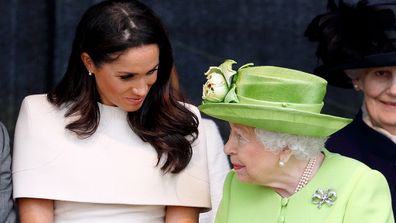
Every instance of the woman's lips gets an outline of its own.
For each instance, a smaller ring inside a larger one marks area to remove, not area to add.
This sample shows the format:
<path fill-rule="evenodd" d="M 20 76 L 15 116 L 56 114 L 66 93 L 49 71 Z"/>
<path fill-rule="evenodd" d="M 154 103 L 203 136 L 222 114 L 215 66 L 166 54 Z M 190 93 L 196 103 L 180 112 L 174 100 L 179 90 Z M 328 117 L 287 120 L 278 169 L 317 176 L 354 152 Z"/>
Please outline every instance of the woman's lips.
<path fill-rule="evenodd" d="M 143 102 L 144 101 L 144 97 L 140 97 L 142 98 L 125 98 L 131 103 L 137 105 Z"/>
<path fill-rule="evenodd" d="M 233 169 L 236 170 L 242 169 L 244 166 L 237 164 L 233 164 Z"/>
<path fill-rule="evenodd" d="M 396 103 L 394 102 L 386 102 L 382 101 L 383 104 L 391 106 L 395 106 L 396 108 Z"/>
<path fill-rule="evenodd" d="M 383 108 L 388 109 L 393 111 L 394 110 L 396 110 L 396 104 L 395 102 L 391 102 L 381 101 L 381 102 L 385 107 Z"/>

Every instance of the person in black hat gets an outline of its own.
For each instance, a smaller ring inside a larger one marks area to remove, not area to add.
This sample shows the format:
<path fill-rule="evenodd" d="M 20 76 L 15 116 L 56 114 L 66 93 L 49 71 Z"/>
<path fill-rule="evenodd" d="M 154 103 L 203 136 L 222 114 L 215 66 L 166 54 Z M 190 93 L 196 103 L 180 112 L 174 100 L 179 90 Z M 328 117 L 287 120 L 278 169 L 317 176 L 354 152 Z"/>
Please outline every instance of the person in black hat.
<path fill-rule="evenodd" d="M 353 122 L 330 137 L 325 146 L 332 151 L 357 159 L 378 170 L 384 174 L 388 181 L 392 195 L 393 209 L 396 209 L 396 30 L 395 17 L 396 1 L 373 1 L 361 0 L 353 4 L 348 4 L 340 0 L 336 4 L 335 0 L 328 0 L 328 12 L 315 17 L 308 26 L 304 35 L 311 41 L 318 43 L 316 54 L 322 64 L 313 71 L 328 81 L 330 85 L 347 88 L 352 87 L 357 91 L 361 91 L 364 96 L 363 106 Z"/>

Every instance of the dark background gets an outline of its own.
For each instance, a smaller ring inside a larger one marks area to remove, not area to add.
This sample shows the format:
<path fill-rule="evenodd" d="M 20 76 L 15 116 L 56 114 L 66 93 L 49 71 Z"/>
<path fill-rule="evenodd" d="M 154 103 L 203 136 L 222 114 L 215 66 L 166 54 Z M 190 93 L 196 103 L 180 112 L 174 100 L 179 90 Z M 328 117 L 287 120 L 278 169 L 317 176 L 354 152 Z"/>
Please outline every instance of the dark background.
<path fill-rule="evenodd" d="M 255 65 L 277 65 L 311 72 L 318 63 L 314 54 L 315 45 L 309 42 L 303 35 L 305 28 L 314 16 L 325 11 L 327 0 L 160 0 L 145 0 L 161 18 L 168 30 L 173 46 L 176 64 L 182 88 L 191 102 L 196 105 L 200 105 L 202 85 L 205 81 L 203 74 L 209 66 L 218 65 L 228 58 L 236 60 L 238 63 L 235 68 L 252 61 Z M 8 128 L 12 137 L 21 101 L 27 95 L 47 92 L 61 77 L 65 71 L 75 27 L 82 13 L 91 5 L 100 1 L 88 0 L 38 0 L 32 1 L 0 0 L 0 31 L 1 35 L 0 50 L 0 119 Z M 361 96 L 351 90 L 329 87 L 323 112 L 352 118 L 360 107 Z M 226 123 L 218 122 L 224 137 L 227 133 Z"/>

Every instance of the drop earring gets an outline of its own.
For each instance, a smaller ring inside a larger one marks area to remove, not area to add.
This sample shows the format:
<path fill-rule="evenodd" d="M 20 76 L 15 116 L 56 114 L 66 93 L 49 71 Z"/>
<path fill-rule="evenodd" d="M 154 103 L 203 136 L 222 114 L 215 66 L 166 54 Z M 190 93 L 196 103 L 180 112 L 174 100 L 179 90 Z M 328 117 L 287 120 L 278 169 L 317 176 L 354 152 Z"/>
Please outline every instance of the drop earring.
<path fill-rule="evenodd" d="M 92 76 L 92 72 L 90 70 L 88 73 L 89 76 Z"/>
<path fill-rule="evenodd" d="M 283 160 L 279 160 L 279 166 L 282 167 L 286 164 L 285 163 Z"/>
<path fill-rule="evenodd" d="M 356 91 L 359 91 L 360 89 L 358 85 L 356 84 L 353 85 L 353 86 Z"/>

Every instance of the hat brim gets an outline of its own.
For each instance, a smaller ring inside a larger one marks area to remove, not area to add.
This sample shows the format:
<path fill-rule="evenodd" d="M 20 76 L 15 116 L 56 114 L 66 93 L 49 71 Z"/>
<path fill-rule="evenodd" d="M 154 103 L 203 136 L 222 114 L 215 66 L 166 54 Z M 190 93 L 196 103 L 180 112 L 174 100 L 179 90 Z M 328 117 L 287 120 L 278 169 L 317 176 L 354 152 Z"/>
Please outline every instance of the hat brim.
<path fill-rule="evenodd" d="M 344 127 L 352 121 L 348 119 L 324 114 L 320 114 L 308 112 L 304 112 L 288 108 L 270 107 L 266 106 L 236 103 L 206 103 L 199 106 L 199 109 L 204 113 L 215 118 L 230 122 L 263 129 L 274 132 L 286 133 L 295 135 L 299 135 L 319 137 L 325 137 L 334 133 Z"/>
<path fill-rule="evenodd" d="M 351 79 L 345 74 L 344 70 L 351 69 L 357 69 L 375 67 L 379 67 L 396 66 L 396 52 L 389 52 L 387 53 L 381 53 L 365 56 L 359 59 L 352 59 L 349 61 L 340 62 L 336 64 L 324 64 L 316 68 L 314 71 L 315 74 L 327 80 L 329 84 L 335 86 L 345 88 L 351 88 L 353 87 Z"/>

